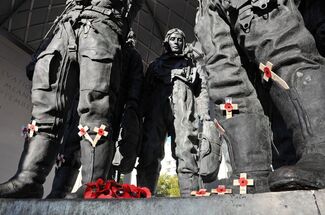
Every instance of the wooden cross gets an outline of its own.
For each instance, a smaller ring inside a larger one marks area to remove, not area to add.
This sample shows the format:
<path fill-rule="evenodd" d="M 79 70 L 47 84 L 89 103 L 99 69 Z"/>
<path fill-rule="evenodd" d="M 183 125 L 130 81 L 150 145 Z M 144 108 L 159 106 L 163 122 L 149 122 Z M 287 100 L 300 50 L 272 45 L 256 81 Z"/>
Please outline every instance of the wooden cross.
<path fill-rule="evenodd" d="M 213 189 L 212 188 L 211 193 L 221 195 L 227 194 L 231 194 L 232 193 L 232 189 L 226 189 L 226 186 L 224 185 L 217 185 L 219 186 L 215 189 Z"/>
<path fill-rule="evenodd" d="M 240 186 L 240 194 L 247 194 L 247 186 L 253 186 L 254 184 L 254 180 L 252 179 L 247 179 L 247 173 L 240 173 L 240 178 L 233 181 L 233 185 L 236 186 Z"/>
<path fill-rule="evenodd" d="M 59 154 L 57 155 L 57 159 L 56 163 L 57 167 L 61 167 L 64 162 L 65 164 L 65 159 L 63 154 Z"/>
<path fill-rule="evenodd" d="M 86 139 L 93 145 L 94 145 L 93 142 L 92 138 L 90 136 L 87 131 L 89 130 L 88 126 L 82 126 L 81 124 L 79 125 L 78 126 L 79 130 L 78 135 L 81 137 L 85 137 L 85 139 Z"/>
<path fill-rule="evenodd" d="M 220 104 L 220 109 L 226 111 L 226 119 L 232 118 L 232 111 L 234 110 L 238 110 L 238 104 L 233 104 L 232 102 L 232 98 L 228 97 L 226 97 L 225 100 L 225 104 Z"/>
<path fill-rule="evenodd" d="M 97 143 L 103 135 L 104 136 L 106 137 L 108 134 L 108 133 L 109 132 L 105 131 L 106 126 L 102 124 L 100 127 L 100 128 L 96 127 L 95 126 L 94 131 L 97 132 L 97 134 L 93 142 L 93 147 L 95 147 Z"/>
<path fill-rule="evenodd" d="M 192 191 L 191 194 L 193 196 L 201 197 L 204 196 L 210 196 L 210 195 L 209 191 L 208 193 L 206 189 L 201 189 L 198 191 Z"/>
<path fill-rule="evenodd" d="M 35 134 L 38 130 L 38 126 L 36 126 L 36 122 L 34 119 L 30 125 L 29 123 L 27 127 L 29 131 L 29 137 L 33 137 L 34 136 L 34 132 Z"/>
<path fill-rule="evenodd" d="M 290 89 L 290 88 L 286 82 L 276 74 L 272 71 L 273 64 L 272 63 L 268 61 L 265 66 L 263 63 L 260 63 L 259 68 L 264 74 L 263 77 L 264 80 L 268 82 L 269 80 L 270 79 L 271 79 L 276 82 L 283 88 L 286 90 Z"/>

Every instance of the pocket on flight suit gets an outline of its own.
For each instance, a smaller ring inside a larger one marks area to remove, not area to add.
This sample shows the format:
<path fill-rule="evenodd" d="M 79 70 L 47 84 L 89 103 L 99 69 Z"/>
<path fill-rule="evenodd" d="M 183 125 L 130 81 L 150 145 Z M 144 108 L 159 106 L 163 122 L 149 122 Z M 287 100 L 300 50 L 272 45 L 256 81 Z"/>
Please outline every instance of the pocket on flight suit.
<path fill-rule="evenodd" d="M 93 90 L 106 93 L 110 91 L 117 92 L 119 88 L 121 60 L 121 47 L 119 42 L 117 33 L 112 30 L 111 27 L 98 20 L 95 20 L 81 28 L 79 40 L 79 55 L 81 56 L 79 60 L 80 64 L 80 90 Z M 88 80 L 85 82 L 82 80 Z"/>
<path fill-rule="evenodd" d="M 56 75 L 57 70 L 59 67 L 60 62 L 59 60 L 55 61 L 55 57 L 59 57 L 58 53 L 56 53 L 56 50 L 46 50 L 42 52 L 41 52 L 39 56 L 37 58 L 37 62 L 35 66 L 35 70 L 34 72 L 32 90 L 39 89 L 49 89 L 51 84 L 55 82 L 57 73 Z"/>
<path fill-rule="evenodd" d="M 98 48 L 94 49 L 86 49 L 81 51 L 81 55 L 85 57 L 87 57 L 92 60 L 97 61 L 113 60 L 114 56 L 113 57 L 112 53 L 107 50 Z"/>
<path fill-rule="evenodd" d="M 82 60 L 80 71 L 80 90 L 82 91 L 87 90 L 100 92 L 104 93 L 108 93 L 110 89 L 110 82 L 112 78 L 112 73 L 115 66 L 115 62 L 113 62 L 113 57 L 111 53 L 107 50 L 100 48 L 96 49 L 84 49 L 80 51 L 80 54 L 84 60 Z M 115 80 L 118 81 L 119 79 Z"/>
<path fill-rule="evenodd" d="M 209 121 L 205 121 L 203 127 L 203 137 L 200 143 L 199 158 L 198 162 L 199 170 L 199 174 L 204 182 L 207 183 L 214 181 L 217 177 L 221 160 L 221 152 L 220 150 L 221 146 L 221 142 L 217 134 L 217 130 L 214 126 L 213 122 Z"/>

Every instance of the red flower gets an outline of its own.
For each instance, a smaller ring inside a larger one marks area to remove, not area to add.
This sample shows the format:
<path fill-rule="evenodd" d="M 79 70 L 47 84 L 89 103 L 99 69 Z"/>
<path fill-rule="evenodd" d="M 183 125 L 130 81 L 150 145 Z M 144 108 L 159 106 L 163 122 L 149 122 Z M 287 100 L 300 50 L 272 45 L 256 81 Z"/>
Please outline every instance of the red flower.
<path fill-rule="evenodd" d="M 104 129 L 100 128 L 99 127 L 98 134 L 99 136 L 103 136 L 104 134 Z"/>
<path fill-rule="evenodd" d="M 113 192 L 112 192 L 111 188 L 113 184 L 117 184 L 116 183 L 114 180 L 110 180 L 106 182 L 100 191 L 98 196 L 96 197 L 99 199 L 109 199 L 114 198 Z"/>
<path fill-rule="evenodd" d="M 201 189 L 195 193 L 198 195 L 202 195 L 206 194 L 206 189 Z"/>
<path fill-rule="evenodd" d="M 141 190 L 138 192 L 140 192 L 139 196 L 140 194 L 140 198 L 151 198 L 151 194 L 150 190 L 146 187 L 141 187 L 137 189 Z"/>
<path fill-rule="evenodd" d="M 28 124 L 28 129 L 32 130 L 33 132 L 35 130 L 35 126 L 32 124 Z"/>
<path fill-rule="evenodd" d="M 81 137 L 82 135 L 83 137 L 86 133 L 85 129 L 83 128 L 78 129 L 80 130 Z"/>
<path fill-rule="evenodd" d="M 125 191 L 121 185 L 119 184 L 116 185 L 118 186 L 114 186 L 111 188 L 113 195 L 114 198 L 130 198 L 130 197 L 126 191 L 125 193 Z"/>
<path fill-rule="evenodd" d="M 140 188 L 133 185 L 125 184 L 119 184 L 113 180 L 108 181 L 105 183 L 102 179 L 98 179 L 96 182 L 88 183 L 87 186 L 84 196 L 85 199 L 97 199 L 95 198 L 101 199 L 122 198 L 150 198 L 151 194 L 148 188 Z"/>
<path fill-rule="evenodd" d="M 244 187 L 247 186 L 248 182 L 249 181 L 245 178 L 240 178 L 239 181 L 240 186 Z"/>
<path fill-rule="evenodd" d="M 140 198 L 140 193 L 137 191 L 139 191 L 137 187 L 133 185 L 125 184 L 122 185 L 125 192 L 129 194 L 130 198 Z"/>
<path fill-rule="evenodd" d="M 226 187 L 223 185 L 219 185 L 217 188 L 217 192 L 220 193 L 225 193 L 226 191 Z"/>
<path fill-rule="evenodd" d="M 271 78 L 272 76 L 272 75 L 271 71 L 269 67 L 265 67 L 264 69 L 264 73 L 267 78 Z"/>
<path fill-rule="evenodd" d="M 231 103 L 226 103 L 224 107 L 226 108 L 224 109 L 228 112 L 231 112 L 233 109 L 233 107 Z"/>
<path fill-rule="evenodd" d="M 91 182 L 86 184 L 87 187 L 84 193 L 84 198 L 87 199 L 94 199 L 98 197 L 104 190 L 103 189 L 105 186 L 104 180 L 103 179 L 99 179 L 95 182 Z"/>
<path fill-rule="evenodd" d="M 100 199 L 109 199 L 114 198 L 113 194 L 111 189 L 103 189 L 100 193 L 99 191 L 97 198 Z"/>

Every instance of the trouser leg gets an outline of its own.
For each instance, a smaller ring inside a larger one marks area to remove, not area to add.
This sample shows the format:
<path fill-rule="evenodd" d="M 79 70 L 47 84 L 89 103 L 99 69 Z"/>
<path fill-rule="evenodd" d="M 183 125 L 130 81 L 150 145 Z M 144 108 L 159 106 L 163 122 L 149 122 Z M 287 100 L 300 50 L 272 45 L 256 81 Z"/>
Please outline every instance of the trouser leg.
<path fill-rule="evenodd" d="M 115 146 L 112 140 L 113 131 L 112 124 L 112 114 L 114 111 L 119 85 L 120 67 L 121 62 L 119 38 L 117 33 L 113 31 L 110 27 L 99 20 L 95 20 L 92 24 L 92 28 L 88 29 L 83 26 L 78 33 L 79 43 L 80 83 L 80 95 L 78 107 L 78 112 L 80 116 L 80 120 L 79 124 L 84 127 L 86 126 L 90 129 L 86 131 L 87 135 L 83 135 L 80 145 L 81 151 L 82 179 L 83 186 L 79 189 L 76 196 L 68 196 L 68 198 L 78 197 L 82 197 L 85 188 L 85 184 L 89 182 L 95 181 L 100 178 L 106 179 L 112 160 Z"/>
<path fill-rule="evenodd" d="M 271 82 L 270 91 L 271 97 L 284 119 L 288 127 L 293 133 L 293 142 L 295 146 L 297 155 L 300 159 L 295 167 L 285 168 L 281 168 L 273 173 L 270 180 L 272 190 L 321 188 L 325 187 L 325 169 L 323 164 L 325 159 L 325 112 L 323 108 L 325 104 L 325 98 L 324 94 L 325 84 L 325 59 L 320 56 L 316 48 L 314 39 L 305 27 L 301 16 L 292 0 L 280 0 L 277 5 L 270 4 L 264 16 L 255 16 L 251 23 L 249 32 L 244 32 L 237 21 L 235 27 L 239 45 L 240 43 L 250 59 L 257 64 L 261 63 L 265 64 L 268 61 L 274 64 L 272 70 L 288 84 L 289 88 L 287 90 L 282 87 L 275 81 Z"/>
<path fill-rule="evenodd" d="M 141 123 L 139 119 L 138 115 L 134 109 L 130 108 L 125 110 L 121 126 L 122 128 L 121 137 L 122 139 L 118 142 L 119 150 L 119 151 L 123 157 L 119 165 L 118 170 L 123 174 L 131 173 L 135 166 L 136 160 L 138 153 L 140 147 L 139 146 L 141 130 Z"/>
<path fill-rule="evenodd" d="M 144 167 L 140 164 L 140 160 L 139 159 L 139 164 L 137 167 L 137 186 L 142 187 L 147 187 L 153 195 L 156 195 L 157 189 L 156 191 L 157 187 L 158 181 L 161 168 L 161 161 L 160 159 L 156 159 L 156 160 L 152 162 Z"/>
<path fill-rule="evenodd" d="M 267 180 L 266 179 L 271 169 L 271 131 L 269 125 L 268 119 L 264 114 L 254 88 L 249 80 L 246 72 L 243 67 L 230 30 L 230 26 L 221 17 L 217 8 L 209 7 L 208 4 L 198 16 L 198 22 L 195 28 L 198 38 L 206 55 L 206 66 L 208 74 L 208 83 L 210 95 L 210 99 L 214 102 L 214 108 L 212 112 L 213 117 L 218 120 L 225 131 L 225 135 L 228 139 L 228 146 L 233 172 L 231 179 L 238 178 L 240 173 L 247 173 L 249 178 L 254 178 L 256 182 L 255 187 L 249 189 L 248 192 L 263 192 L 268 190 Z M 226 111 L 221 108 L 225 103 L 226 97 L 231 99 L 232 105 L 238 105 L 238 110 L 231 111 L 232 117 L 226 117 Z"/>
<path fill-rule="evenodd" d="M 57 157 L 56 164 L 55 174 L 50 194 L 45 198 L 64 198 L 67 194 L 71 192 L 75 183 L 79 173 L 79 169 L 81 165 L 80 160 L 80 141 L 81 139 L 78 135 L 79 129 L 78 131 L 79 116 L 77 112 L 77 108 L 79 95 L 77 95 L 73 102 L 73 104 L 69 112 L 67 122 L 64 129 L 65 129 L 61 146 L 60 147 L 60 151 Z"/>
<path fill-rule="evenodd" d="M 200 187 L 199 176 L 199 171 L 197 162 L 198 154 L 198 141 L 197 137 L 192 136 L 193 140 L 189 139 L 192 137 L 186 131 L 187 129 L 184 131 L 183 129 L 182 133 L 176 130 L 176 150 L 177 168 L 177 172 L 179 185 L 181 196 L 190 196 L 192 191 L 197 191 Z M 181 130 L 180 126 L 178 129 Z"/>
<path fill-rule="evenodd" d="M 143 130 L 144 128 L 143 135 L 143 140 L 140 153 L 138 166 L 136 167 L 137 171 L 137 186 L 150 188 L 152 195 L 155 195 L 160 172 L 161 168 L 161 161 L 164 156 L 164 143 L 166 139 L 167 131 L 165 125 L 158 125 L 153 121 L 147 119 L 144 123 Z"/>
<path fill-rule="evenodd" d="M 169 121 L 167 119 L 171 114 L 170 106 L 169 101 L 165 101 L 167 102 L 160 105 L 154 106 L 150 113 L 147 113 L 143 125 L 143 134 L 141 148 L 139 158 L 139 163 L 137 167 L 137 185 L 143 187 L 148 187 L 153 195 L 155 195 L 161 167 L 161 161 L 164 157 L 164 142 L 165 144 L 167 134 Z"/>
<path fill-rule="evenodd" d="M 36 122 L 34 134 L 26 138 L 24 149 L 19 163 L 18 170 L 14 177 L 4 184 L 0 185 L 0 197 L 23 198 L 40 198 L 43 194 L 43 184 L 55 161 L 59 147 L 59 140 L 62 136 L 62 127 L 66 114 L 66 107 L 69 107 L 70 95 L 76 88 L 73 82 L 69 82 L 76 77 L 76 71 L 70 67 L 72 62 L 68 59 L 66 51 L 67 32 L 59 31 L 52 40 L 47 49 L 38 56 L 38 61 L 35 67 L 32 90 L 32 102 L 33 106 L 32 115 L 32 119 Z M 30 132 L 34 129 L 31 127 Z"/>
<path fill-rule="evenodd" d="M 198 118 L 194 111 L 195 109 L 195 105 L 193 93 L 189 87 L 181 81 L 177 80 L 174 82 L 172 99 L 173 105 L 174 126 L 175 132 L 175 136 L 173 139 L 176 147 L 175 152 L 177 163 L 177 170 L 178 180 L 181 196 L 190 196 L 192 191 L 196 191 L 200 189 L 199 182 L 199 177 L 198 173 L 199 171 L 197 163 L 199 143 L 198 138 Z"/>

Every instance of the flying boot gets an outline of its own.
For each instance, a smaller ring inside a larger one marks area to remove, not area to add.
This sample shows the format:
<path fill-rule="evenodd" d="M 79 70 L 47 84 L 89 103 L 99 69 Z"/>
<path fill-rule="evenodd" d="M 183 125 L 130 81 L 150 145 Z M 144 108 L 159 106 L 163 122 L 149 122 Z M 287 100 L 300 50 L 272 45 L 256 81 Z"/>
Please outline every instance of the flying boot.
<path fill-rule="evenodd" d="M 0 185 L 0 198 L 42 198 L 44 190 L 43 185 L 47 176 L 51 170 L 56 158 L 59 147 L 58 141 L 44 133 L 37 133 L 42 131 L 42 126 L 38 125 L 38 132 L 32 137 L 26 137 L 23 151 L 19 162 L 18 169 L 15 175 L 10 179 L 6 182 Z"/>

